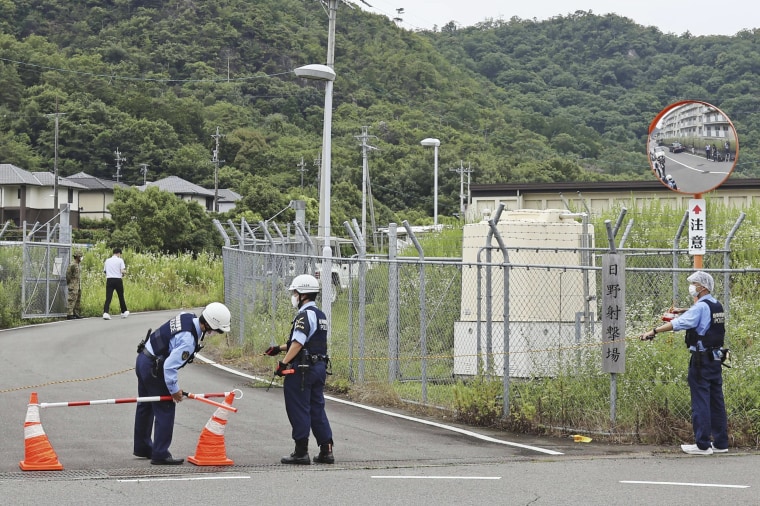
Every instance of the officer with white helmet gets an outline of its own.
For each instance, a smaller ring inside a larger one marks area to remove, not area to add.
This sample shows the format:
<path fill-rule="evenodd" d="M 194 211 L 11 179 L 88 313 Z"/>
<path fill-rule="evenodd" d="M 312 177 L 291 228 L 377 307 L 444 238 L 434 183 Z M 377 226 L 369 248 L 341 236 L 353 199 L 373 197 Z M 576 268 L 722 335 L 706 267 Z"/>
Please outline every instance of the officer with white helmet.
<path fill-rule="evenodd" d="M 309 465 L 311 462 L 308 451 L 310 433 L 312 431 L 321 451 L 312 460 L 317 463 L 334 464 L 332 431 L 325 412 L 324 390 L 329 361 L 327 350 L 327 334 L 328 324 L 325 314 L 317 307 L 315 300 L 320 290 L 319 281 L 313 276 L 305 274 L 294 277 L 288 288 L 291 292 L 291 303 L 299 311 L 293 320 L 289 339 L 286 344 L 268 348 L 264 353 L 270 356 L 276 356 L 285 351 L 286 355 L 278 364 L 275 374 L 284 377 L 283 386 L 286 410 L 292 429 L 292 437 L 295 442 L 295 451 L 288 456 L 283 456 L 280 463 Z"/>
<path fill-rule="evenodd" d="M 210 333 L 224 333 L 230 331 L 231 312 L 223 303 L 213 302 L 206 306 L 199 317 L 189 312 L 183 312 L 162 325 L 154 332 L 149 329 L 147 337 L 138 345 L 135 371 L 138 379 L 138 397 L 146 397 L 171 395 L 174 402 L 138 402 L 136 409 L 134 431 L 134 447 L 133 454 L 138 457 L 151 459 L 151 465 L 178 465 L 183 463 L 184 459 L 174 459 L 169 451 L 172 439 L 175 414 L 175 404 L 183 400 L 183 392 L 178 383 L 178 370 L 193 361 L 195 354 L 202 349 L 204 336 Z"/>

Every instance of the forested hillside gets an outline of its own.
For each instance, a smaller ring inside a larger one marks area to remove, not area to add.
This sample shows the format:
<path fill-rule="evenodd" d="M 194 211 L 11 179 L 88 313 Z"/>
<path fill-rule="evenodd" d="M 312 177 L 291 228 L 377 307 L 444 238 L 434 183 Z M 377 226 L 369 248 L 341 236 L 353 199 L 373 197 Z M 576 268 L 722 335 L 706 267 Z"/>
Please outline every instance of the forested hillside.
<path fill-rule="evenodd" d="M 461 29 L 449 24 L 438 31 L 412 32 L 398 28 L 388 19 L 341 5 L 337 14 L 333 131 L 333 225 L 361 215 L 362 158 L 359 137 L 363 126 L 369 126 L 371 186 L 378 224 L 407 219 L 416 224 L 432 221 L 433 152 L 419 145 L 424 137 L 440 138 L 439 213 L 448 217 L 459 210 L 459 163 L 472 167 L 472 183 L 650 178 L 645 149 L 647 125 L 662 107 L 683 98 L 709 101 L 726 111 L 735 123 L 742 146 L 736 176 L 760 176 L 757 160 L 760 32 L 743 32 L 734 37 L 698 37 L 669 35 L 620 17 L 579 13 L 542 22 L 516 19 Z M 266 219 L 281 211 L 293 197 L 308 200 L 307 219 L 317 221 L 317 159 L 320 155 L 324 87 L 295 77 L 292 69 L 310 63 L 326 63 L 327 16 L 319 0 L 99 0 L 0 0 L 0 161 L 31 170 L 52 170 L 54 154 L 53 112 L 60 112 L 58 163 L 62 176 L 84 171 L 107 179 L 115 175 L 115 150 L 123 155 L 122 182 L 142 184 L 141 164 L 147 164 L 149 181 L 173 175 L 213 188 L 212 150 L 217 126 L 220 133 L 220 185 L 245 195 L 240 207 L 249 219 Z"/>

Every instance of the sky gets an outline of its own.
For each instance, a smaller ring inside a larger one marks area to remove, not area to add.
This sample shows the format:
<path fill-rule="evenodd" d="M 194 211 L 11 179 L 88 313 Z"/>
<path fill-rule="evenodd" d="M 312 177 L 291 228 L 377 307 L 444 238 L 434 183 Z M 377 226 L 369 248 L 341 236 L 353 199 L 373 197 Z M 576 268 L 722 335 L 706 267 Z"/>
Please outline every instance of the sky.
<path fill-rule="evenodd" d="M 626 17 L 643 26 L 657 26 L 662 32 L 680 35 L 688 31 L 693 35 L 733 35 L 744 29 L 760 28 L 760 2 L 747 0 L 725 4 L 711 0 L 576 0 L 524 0 L 518 3 L 501 0 L 366 0 L 372 7 L 368 7 L 359 0 L 350 0 L 370 12 L 402 19 L 398 26 L 411 30 L 439 28 L 452 20 L 462 26 L 471 26 L 489 18 L 507 21 L 514 16 L 524 19 L 544 20 L 559 15 L 565 16 L 576 11 L 590 11 L 598 15 L 613 13 Z M 396 12 L 402 7 L 403 13 Z"/>

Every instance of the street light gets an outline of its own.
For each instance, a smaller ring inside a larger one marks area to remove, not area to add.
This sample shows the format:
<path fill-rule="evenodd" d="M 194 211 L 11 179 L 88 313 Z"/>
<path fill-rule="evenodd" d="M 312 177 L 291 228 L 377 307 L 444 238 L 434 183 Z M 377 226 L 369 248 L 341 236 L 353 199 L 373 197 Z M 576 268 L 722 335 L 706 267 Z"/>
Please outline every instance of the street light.
<path fill-rule="evenodd" d="M 319 193 L 319 214 L 318 235 L 323 238 L 323 244 L 321 273 L 323 300 L 323 308 L 329 321 L 331 312 L 332 292 L 332 254 L 330 238 L 331 234 L 330 228 L 331 212 L 330 202 L 331 198 L 331 132 L 333 85 L 336 75 L 334 71 L 330 66 L 318 64 L 311 64 L 294 69 L 296 76 L 308 79 L 326 81 L 323 129 L 322 156 L 321 175 Z"/>
<path fill-rule="evenodd" d="M 319 64 L 313 64 L 295 68 L 294 73 L 299 77 L 326 82 L 323 130 L 322 160 L 319 204 L 320 202 L 318 235 L 324 239 L 325 246 L 330 247 L 330 216 L 331 210 L 330 206 L 331 192 L 331 135 L 333 83 L 336 77 L 334 70 L 328 66 Z"/>
<path fill-rule="evenodd" d="M 421 141 L 421 145 L 426 147 L 433 146 L 434 148 L 434 226 L 437 227 L 438 223 L 438 148 L 440 145 L 439 139 L 433 138 L 426 138 Z"/>

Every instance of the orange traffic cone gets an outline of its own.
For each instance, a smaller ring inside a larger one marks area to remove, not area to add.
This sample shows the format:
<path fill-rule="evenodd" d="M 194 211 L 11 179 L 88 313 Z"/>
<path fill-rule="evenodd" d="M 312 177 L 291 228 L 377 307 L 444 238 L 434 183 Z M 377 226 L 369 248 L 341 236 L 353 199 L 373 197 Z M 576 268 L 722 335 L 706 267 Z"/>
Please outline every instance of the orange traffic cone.
<path fill-rule="evenodd" d="M 25 459 L 19 463 L 20 468 L 25 471 L 36 471 L 63 470 L 63 466 L 58 460 L 57 456 L 45 433 L 41 424 L 39 413 L 39 403 L 37 393 L 33 392 L 30 398 L 24 426 L 25 448 Z"/>
<path fill-rule="evenodd" d="M 195 455 L 188 457 L 188 461 L 199 466 L 222 466 L 233 465 L 234 463 L 231 459 L 227 458 L 226 453 L 224 437 L 224 431 L 228 416 L 229 410 L 218 407 L 215 413 L 205 426 L 200 436 Z M 232 391 L 224 399 L 224 404 L 231 406 L 235 395 Z"/>

